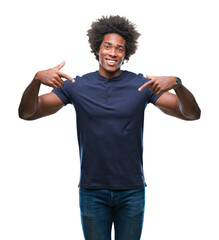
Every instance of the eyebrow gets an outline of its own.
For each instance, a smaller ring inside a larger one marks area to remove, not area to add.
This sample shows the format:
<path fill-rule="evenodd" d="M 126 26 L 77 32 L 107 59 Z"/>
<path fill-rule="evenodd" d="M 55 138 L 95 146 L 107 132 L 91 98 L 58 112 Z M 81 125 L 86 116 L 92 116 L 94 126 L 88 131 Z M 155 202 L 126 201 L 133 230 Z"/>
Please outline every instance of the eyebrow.
<path fill-rule="evenodd" d="M 122 45 L 117 44 L 119 45 L 116 46 L 124 48 L 124 46 Z M 110 42 L 104 42 L 107 44 L 112 45 L 112 43 Z"/>

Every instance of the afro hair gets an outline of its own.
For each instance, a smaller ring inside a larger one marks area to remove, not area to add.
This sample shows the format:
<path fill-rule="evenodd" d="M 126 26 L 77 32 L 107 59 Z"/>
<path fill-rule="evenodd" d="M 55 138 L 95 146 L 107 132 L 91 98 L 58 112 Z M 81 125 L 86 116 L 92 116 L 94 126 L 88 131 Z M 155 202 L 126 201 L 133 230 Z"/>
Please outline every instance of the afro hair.
<path fill-rule="evenodd" d="M 91 24 L 91 28 L 87 31 L 88 40 L 91 48 L 91 52 L 94 53 L 95 56 L 98 61 L 99 57 L 97 53 L 99 51 L 100 47 L 105 35 L 109 33 L 114 33 L 118 34 L 124 38 L 126 42 L 125 47 L 125 60 L 129 60 L 130 56 L 134 54 L 136 52 L 137 48 L 137 40 L 141 34 L 136 30 L 136 26 L 126 18 L 125 17 L 121 17 L 117 15 L 118 16 L 114 16 L 104 17 L 104 16 Z"/>

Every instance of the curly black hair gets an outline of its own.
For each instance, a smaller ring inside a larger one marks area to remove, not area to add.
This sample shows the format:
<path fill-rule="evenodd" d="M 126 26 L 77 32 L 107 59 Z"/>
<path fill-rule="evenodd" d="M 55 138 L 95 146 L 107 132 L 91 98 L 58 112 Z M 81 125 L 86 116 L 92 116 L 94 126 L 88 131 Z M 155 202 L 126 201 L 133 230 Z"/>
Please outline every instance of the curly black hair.
<path fill-rule="evenodd" d="M 115 16 L 104 17 L 104 16 L 91 24 L 91 28 L 87 31 L 87 36 L 88 36 L 91 49 L 91 51 L 95 56 L 98 61 L 99 57 L 97 53 L 104 38 L 104 35 L 110 33 L 114 33 L 118 34 L 124 38 L 126 42 L 125 47 L 125 60 L 129 60 L 130 56 L 134 54 L 136 52 L 137 48 L 137 40 L 141 34 L 137 32 L 135 25 L 126 18 L 117 15 Z"/>

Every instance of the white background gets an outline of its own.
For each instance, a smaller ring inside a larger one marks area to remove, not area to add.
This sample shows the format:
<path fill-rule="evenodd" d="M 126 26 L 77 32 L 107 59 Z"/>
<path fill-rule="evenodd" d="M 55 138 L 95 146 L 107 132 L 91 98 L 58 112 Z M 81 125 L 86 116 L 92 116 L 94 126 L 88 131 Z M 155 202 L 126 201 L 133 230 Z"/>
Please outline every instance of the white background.
<path fill-rule="evenodd" d="M 75 113 L 72 106 L 67 106 L 55 115 L 30 122 L 19 119 L 17 112 L 22 93 L 37 71 L 55 66 L 65 59 L 66 63 L 62 71 L 74 77 L 98 69 L 98 64 L 90 50 L 86 33 L 92 22 L 103 15 L 122 15 L 134 22 L 141 33 L 138 52 L 122 68 L 138 73 L 153 75 L 172 75 L 179 76 L 185 85 L 195 96 L 202 110 L 201 120 L 188 122 L 166 116 L 152 105 L 148 106 L 145 115 L 144 142 L 144 166 L 147 185 L 146 194 L 146 207 L 142 239 L 152 240 L 163 239 L 174 240 L 219 239 L 218 225 L 219 221 L 218 126 L 218 64 L 219 48 L 218 24 L 219 20 L 216 0 L 172 0 L 120 1 L 116 0 L 106 1 L 94 0 L 90 1 L 44 0 L 33 1 L 21 0 L 10 0 L 0 5 L 1 40 L 0 49 L 1 86 L 0 99 L 1 118 L 0 185 L 0 239 L 5 240 L 39 240 L 83 239 L 80 217 L 78 194 L 78 186 L 80 168 L 76 130 Z M 43 87 L 41 93 L 51 92 L 51 88 Z"/>

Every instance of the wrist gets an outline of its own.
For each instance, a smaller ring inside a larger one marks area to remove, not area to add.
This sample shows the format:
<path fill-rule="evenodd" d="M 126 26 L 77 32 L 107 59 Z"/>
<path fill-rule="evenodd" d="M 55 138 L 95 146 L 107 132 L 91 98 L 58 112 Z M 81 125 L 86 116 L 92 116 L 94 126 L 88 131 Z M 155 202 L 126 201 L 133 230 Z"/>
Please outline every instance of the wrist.
<path fill-rule="evenodd" d="M 181 87 L 182 86 L 182 82 L 180 78 L 176 77 L 175 76 L 175 81 L 176 83 L 174 87 L 172 88 L 175 90 Z"/>
<path fill-rule="evenodd" d="M 40 85 L 41 83 L 40 72 L 37 72 L 34 77 L 33 80 L 34 83 Z"/>

